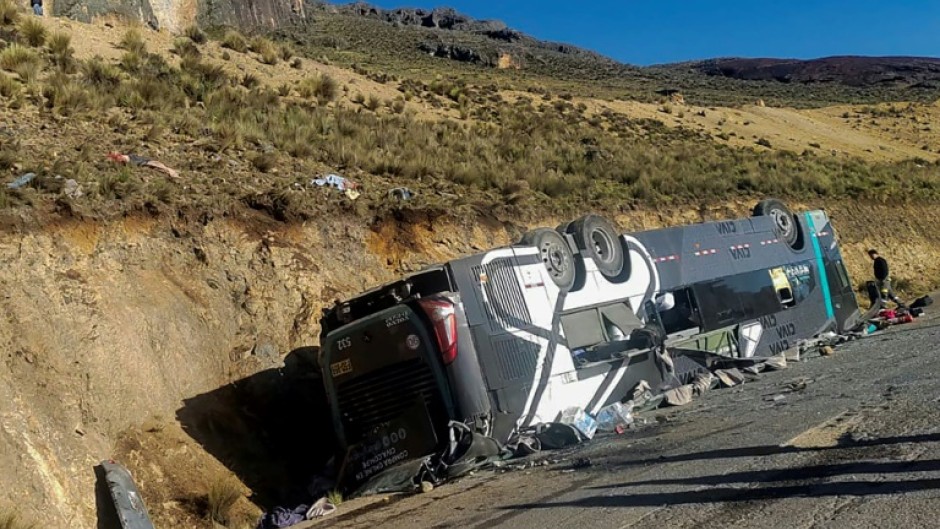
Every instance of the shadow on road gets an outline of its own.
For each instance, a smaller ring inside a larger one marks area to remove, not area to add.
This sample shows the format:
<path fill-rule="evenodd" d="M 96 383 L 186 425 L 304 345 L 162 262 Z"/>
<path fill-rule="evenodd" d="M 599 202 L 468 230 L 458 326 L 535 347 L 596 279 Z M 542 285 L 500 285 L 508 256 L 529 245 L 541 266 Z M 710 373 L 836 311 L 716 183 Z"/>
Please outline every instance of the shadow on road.
<path fill-rule="evenodd" d="M 804 447 L 773 445 L 720 449 L 669 456 L 617 462 L 615 466 L 641 466 L 665 463 L 748 457 L 756 457 L 828 450 L 840 450 L 898 444 L 936 442 L 940 442 L 940 433 L 913 435 L 870 439 L 842 441 L 837 445 L 829 447 Z"/>
<path fill-rule="evenodd" d="M 634 486 L 665 485 L 721 485 L 733 483 L 763 483 L 775 481 L 797 481 L 811 479 L 829 478 L 849 474 L 889 474 L 911 472 L 927 472 L 940 471 L 940 460 L 919 461 L 889 462 L 864 462 L 841 464 L 808 466 L 795 468 L 747 471 L 716 475 L 685 478 L 639 481 L 635 481 L 617 484 L 589 487 L 591 489 L 607 489 Z"/>
<path fill-rule="evenodd" d="M 252 501 L 266 508 L 278 505 L 291 505 L 309 501 L 305 490 L 311 479 L 326 463 L 333 454 L 335 445 L 331 421 L 317 363 L 318 348 L 307 347 L 292 351 L 285 359 L 283 368 L 263 371 L 207 393 L 185 400 L 182 408 L 177 411 L 177 418 L 187 433 L 242 480 L 253 492 Z"/>
<path fill-rule="evenodd" d="M 529 504 L 505 507 L 510 510 L 523 510 L 568 507 L 588 508 L 593 507 L 605 508 L 618 507 L 654 507 L 690 504 L 699 504 L 773 500 L 798 497 L 849 496 L 865 496 L 901 494 L 940 488 L 940 479 L 924 479 L 926 480 L 863 482 L 844 482 L 756 488 L 722 487 L 694 491 L 641 494 L 631 493 L 619 495 L 596 496 L 568 502 Z"/>
<path fill-rule="evenodd" d="M 570 507 L 582 508 L 595 507 L 650 507 L 785 499 L 796 497 L 853 496 L 890 495 L 940 489 L 940 479 L 903 480 L 899 481 L 864 481 L 813 483 L 745 488 L 734 484 L 751 483 L 795 482 L 831 478 L 838 476 L 866 474 L 873 475 L 940 471 L 940 460 L 892 462 L 861 462 L 749 471 L 685 478 L 639 481 L 592 487 L 588 489 L 620 489 L 630 487 L 670 485 L 710 486 L 706 489 L 674 492 L 606 494 L 566 502 L 527 504 L 504 507 L 508 510 L 519 510 Z M 805 448 L 778 445 L 712 450 L 622 463 L 632 465 L 650 465 L 662 463 L 711 460 L 848 449 L 899 444 L 936 442 L 940 441 L 940 434 L 923 434 L 844 442 L 836 446 Z"/>

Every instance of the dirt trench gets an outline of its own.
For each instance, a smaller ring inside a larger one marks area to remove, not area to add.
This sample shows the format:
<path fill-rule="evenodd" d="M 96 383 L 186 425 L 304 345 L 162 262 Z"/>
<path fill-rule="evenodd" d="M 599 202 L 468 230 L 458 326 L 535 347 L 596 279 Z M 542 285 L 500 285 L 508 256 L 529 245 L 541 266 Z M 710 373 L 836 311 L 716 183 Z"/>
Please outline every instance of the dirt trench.
<path fill-rule="evenodd" d="M 296 490 L 278 490 L 277 483 L 294 482 L 312 467 L 315 457 L 294 458 L 328 444 L 315 397 L 302 391 L 312 371 L 320 311 L 331 302 L 423 266 L 511 242 L 528 226 L 556 226 L 561 219 L 511 223 L 489 218 L 455 219 L 443 215 L 411 212 L 368 221 L 340 218 L 302 224 L 276 223 L 268 219 L 193 221 L 133 217 L 105 224 L 71 220 L 27 228 L 10 228 L 0 236 L 0 343 L 5 356 L 0 371 L 0 464 L 0 492 L 26 515 L 48 527 L 99 528 L 93 466 L 103 459 L 118 457 L 132 469 L 158 527 L 199 527 L 207 522 L 199 516 L 201 498 L 215 480 L 236 480 L 246 497 L 235 508 L 247 525 L 261 506 L 289 500 Z M 902 284 L 921 291 L 940 283 L 936 222 L 940 219 L 930 206 L 826 204 L 839 229 L 852 276 L 860 284 L 869 275 L 863 249 L 876 245 L 889 257 Z M 616 216 L 623 228 L 631 230 L 745 214 L 750 204 L 743 202 L 711 207 L 635 212 Z"/>

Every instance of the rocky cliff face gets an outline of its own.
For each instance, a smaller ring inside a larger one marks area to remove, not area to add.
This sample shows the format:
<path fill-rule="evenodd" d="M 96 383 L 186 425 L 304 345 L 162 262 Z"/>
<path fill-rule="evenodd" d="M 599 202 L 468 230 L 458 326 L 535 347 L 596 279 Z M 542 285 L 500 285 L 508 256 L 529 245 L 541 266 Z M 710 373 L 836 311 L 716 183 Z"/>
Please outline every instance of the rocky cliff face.
<path fill-rule="evenodd" d="M 276 28 L 294 23 L 306 18 L 303 0 L 56 0 L 52 5 L 52 14 L 86 22 L 98 17 L 112 15 L 143 22 L 156 29 L 164 29 L 175 32 L 195 23 L 205 26 L 225 25 L 243 28 Z"/>

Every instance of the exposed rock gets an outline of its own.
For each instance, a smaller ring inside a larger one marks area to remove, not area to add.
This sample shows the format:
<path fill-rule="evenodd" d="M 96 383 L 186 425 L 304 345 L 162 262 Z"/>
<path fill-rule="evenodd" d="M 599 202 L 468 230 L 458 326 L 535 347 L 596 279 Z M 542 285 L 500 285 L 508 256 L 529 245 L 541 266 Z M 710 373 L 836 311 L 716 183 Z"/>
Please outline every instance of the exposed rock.
<path fill-rule="evenodd" d="M 420 50 L 427 52 L 436 57 L 446 58 L 459 61 L 480 64 L 489 64 L 492 62 L 472 48 L 465 46 L 452 44 L 424 42 L 419 45 Z"/>
<path fill-rule="evenodd" d="M 916 87 L 931 86 L 932 82 L 940 81 L 940 59 L 909 57 L 862 57 L 844 56 L 805 60 L 773 59 L 746 59 L 730 58 L 709 60 L 690 64 L 692 68 L 708 75 L 729 77 L 742 80 L 775 81 L 785 83 L 839 83 L 851 86 L 865 86 L 880 85 Z"/>
<path fill-rule="evenodd" d="M 100 16 L 111 15 L 142 22 L 153 29 L 165 29 L 171 31 L 179 31 L 196 22 L 206 26 L 229 25 L 244 28 L 264 27 L 269 28 L 280 27 L 305 18 L 304 0 L 172 0 L 168 1 L 140 0 L 60 0 L 52 3 L 52 14 L 85 22 Z"/>

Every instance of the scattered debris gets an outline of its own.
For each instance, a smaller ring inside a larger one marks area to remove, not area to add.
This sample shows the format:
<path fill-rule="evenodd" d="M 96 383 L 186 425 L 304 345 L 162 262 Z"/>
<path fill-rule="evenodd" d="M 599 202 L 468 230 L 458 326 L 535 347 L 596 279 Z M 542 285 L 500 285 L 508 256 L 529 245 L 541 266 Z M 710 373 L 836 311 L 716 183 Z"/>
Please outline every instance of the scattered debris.
<path fill-rule="evenodd" d="M 563 411 L 558 422 L 562 424 L 566 424 L 572 426 L 577 429 L 579 433 L 589 440 L 593 438 L 598 426 L 596 420 L 588 414 L 582 408 L 576 407 L 571 407 Z"/>
<path fill-rule="evenodd" d="M 304 517 L 308 520 L 328 516 L 336 511 L 336 506 L 326 497 L 322 497 L 309 508 Z"/>
<path fill-rule="evenodd" d="M 256 529 L 280 529 L 289 527 L 303 522 L 307 520 L 306 515 L 310 508 L 306 505 L 300 505 L 293 509 L 289 509 L 284 507 L 276 507 L 269 513 L 264 514 L 259 521 Z"/>
<path fill-rule="evenodd" d="M 693 385 L 689 384 L 670 389 L 664 393 L 666 403 L 672 406 L 683 406 L 690 403 L 692 401 L 693 391 Z"/>
<path fill-rule="evenodd" d="M 422 481 L 420 485 L 421 491 L 423 493 L 429 493 L 434 490 L 434 486 L 431 482 L 427 481 Z"/>
<path fill-rule="evenodd" d="M 32 181 L 37 175 L 33 172 L 29 172 L 21 176 L 12 182 L 8 183 L 7 187 L 11 189 L 17 189 L 22 187 L 26 185 Z"/>
<path fill-rule="evenodd" d="M 633 402 L 624 403 L 616 402 L 601 409 L 597 414 L 596 418 L 598 431 L 607 432 L 615 432 L 621 435 L 634 421 L 632 414 Z"/>
<path fill-rule="evenodd" d="M 409 200 L 413 197 L 415 193 L 407 187 L 400 187 L 389 190 L 388 194 L 389 198 L 397 199 L 401 201 L 405 201 Z"/>
<path fill-rule="evenodd" d="M 104 480 L 107 486 L 112 499 L 117 517 L 121 524 L 122 529 L 155 529 L 149 518 L 143 499 L 129 471 L 122 465 L 111 459 L 100 463 L 96 470 L 99 480 Z"/>
<path fill-rule="evenodd" d="M 720 383 L 719 379 L 711 372 L 704 373 L 699 373 L 695 378 L 692 383 L 693 388 L 695 395 L 701 395 L 711 389 L 717 388 Z"/>
<path fill-rule="evenodd" d="M 534 436 L 540 444 L 541 448 L 550 450 L 565 448 L 579 444 L 581 440 L 580 434 L 576 428 L 570 425 L 558 423 L 550 423 L 537 426 Z"/>
<path fill-rule="evenodd" d="M 63 191 L 65 195 L 72 199 L 76 199 L 82 197 L 84 193 L 82 187 L 76 180 L 72 179 L 67 179 L 63 187 Z"/>
<path fill-rule="evenodd" d="M 107 154 L 108 159 L 114 162 L 124 164 L 131 164 L 140 167 L 147 167 L 161 172 L 174 179 L 180 178 L 177 171 L 156 160 L 132 154 L 127 155 L 114 152 Z"/>
<path fill-rule="evenodd" d="M 741 384 L 745 381 L 745 376 L 738 368 L 731 368 L 729 369 L 720 369 L 715 371 L 714 373 L 725 387 L 732 387 Z"/>
<path fill-rule="evenodd" d="M 345 191 L 348 189 L 356 190 L 359 186 L 359 184 L 337 174 L 329 174 L 324 177 L 312 180 L 311 184 L 321 187 L 326 186 L 334 188 L 340 191 Z"/>
<path fill-rule="evenodd" d="M 344 193 L 346 197 L 352 200 L 358 199 L 361 194 L 357 189 L 360 187 L 358 183 L 336 174 L 328 174 L 326 176 L 312 180 L 309 184 L 321 187 L 328 186 Z"/>

